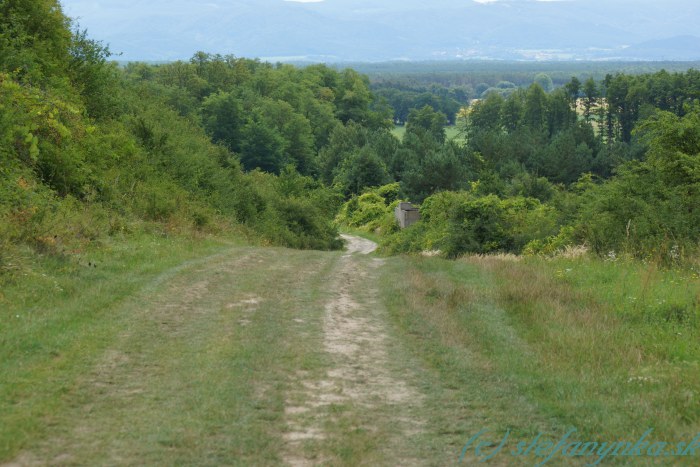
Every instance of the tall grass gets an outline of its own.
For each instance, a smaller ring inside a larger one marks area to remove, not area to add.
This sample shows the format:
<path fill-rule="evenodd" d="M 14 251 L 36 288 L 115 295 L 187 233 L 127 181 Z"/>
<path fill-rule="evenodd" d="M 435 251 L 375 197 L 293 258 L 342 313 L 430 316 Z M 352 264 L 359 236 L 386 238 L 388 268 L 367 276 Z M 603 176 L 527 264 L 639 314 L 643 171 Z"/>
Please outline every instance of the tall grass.
<path fill-rule="evenodd" d="M 700 340 L 700 289 L 695 271 L 662 269 L 655 265 L 631 261 L 605 261 L 590 258 L 545 260 L 534 259 L 517 263 L 483 257 L 464 259 L 491 272 L 496 280 L 494 296 L 507 311 L 520 335 L 527 341 L 535 357 L 520 373 L 533 384 L 529 390 L 543 406 L 569 423 L 583 425 L 592 433 L 607 433 L 611 435 L 626 433 L 642 434 L 649 426 L 673 439 L 700 429 L 700 405 L 696 404 L 700 386 Z"/>
<path fill-rule="evenodd" d="M 439 436 L 436 442 L 455 445 L 484 428 L 503 433 L 508 428 L 517 438 L 542 430 L 554 435 L 574 426 L 581 438 L 592 440 L 636 439 L 652 427 L 654 439 L 672 442 L 689 441 L 700 431 L 700 322 L 699 318 L 700 290 L 697 273 L 694 269 L 671 270 L 635 261 L 606 261 L 590 257 L 545 259 L 483 256 L 468 256 L 453 262 L 432 258 L 400 258 L 395 272 L 401 272 L 404 281 L 387 282 L 385 295 L 398 328 L 415 343 L 427 366 L 438 375 L 429 390 L 441 420 L 434 422 L 450 433 Z M 693 458 L 673 458 L 678 465 L 693 465 Z M 454 391 L 449 398 L 445 394 L 446 386 Z"/>

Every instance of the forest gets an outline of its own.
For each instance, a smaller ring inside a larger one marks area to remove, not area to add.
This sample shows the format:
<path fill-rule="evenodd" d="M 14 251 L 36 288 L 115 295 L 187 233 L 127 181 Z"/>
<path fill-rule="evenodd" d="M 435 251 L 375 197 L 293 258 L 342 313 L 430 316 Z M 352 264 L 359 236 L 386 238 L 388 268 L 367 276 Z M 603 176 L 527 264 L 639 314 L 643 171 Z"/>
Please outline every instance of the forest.
<path fill-rule="evenodd" d="M 451 75 L 447 82 L 427 85 L 408 76 L 372 80 L 350 68 L 338 69 L 324 65 L 297 66 L 198 52 L 189 60 L 157 65 L 111 62 L 108 48 L 73 25 L 53 0 L 3 2 L 0 35 L 0 138 L 0 244 L 0 266 L 4 272 L 17 249 L 60 254 L 100 238 L 141 229 L 237 230 L 263 242 L 300 248 L 339 249 L 338 223 L 382 234 L 385 252 L 436 250 L 451 258 L 466 253 L 501 252 L 547 254 L 584 243 L 598 255 L 618 254 L 672 261 L 693 257 L 698 245 L 700 73 L 696 70 L 642 73 L 609 73 L 596 81 L 589 67 L 565 81 L 539 71 L 529 82 L 495 66 L 488 82 L 475 85 Z M 423 220 L 415 227 L 398 233 L 390 218 L 391 206 L 400 199 L 422 204 Z M 447 124 L 458 128 L 461 138 L 446 138 Z M 396 123 L 406 127 L 401 140 L 390 133 Z M 470 82 L 486 79 L 481 69 Z"/>
<path fill-rule="evenodd" d="M 697 172 L 698 136 L 698 95 L 700 74 L 692 68 L 686 72 L 669 73 L 665 71 L 640 75 L 608 74 L 598 83 L 591 77 L 582 83 L 576 76 L 560 87 L 552 88 L 551 81 L 537 80 L 528 87 L 502 86 L 485 93 L 465 110 L 459 125 L 465 142 L 445 141 L 445 115 L 429 104 L 408 114 L 403 148 L 384 160 L 405 197 L 423 203 L 424 221 L 416 228 L 391 236 L 387 242 L 388 251 L 417 251 L 437 249 L 452 257 L 471 252 L 551 253 L 573 245 L 586 245 L 599 255 L 624 253 L 639 258 L 653 257 L 664 262 L 692 256 L 697 244 L 697 179 L 689 174 Z M 393 228 L 385 222 L 385 231 Z"/>

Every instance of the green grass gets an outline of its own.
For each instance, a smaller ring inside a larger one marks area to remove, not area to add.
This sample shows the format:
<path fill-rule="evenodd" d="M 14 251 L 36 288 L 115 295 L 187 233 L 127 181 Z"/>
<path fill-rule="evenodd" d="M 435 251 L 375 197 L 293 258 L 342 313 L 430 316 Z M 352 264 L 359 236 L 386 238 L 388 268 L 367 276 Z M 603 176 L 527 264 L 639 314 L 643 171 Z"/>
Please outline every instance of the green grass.
<path fill-rule="evenodd" d="M 460 129 L 456 126 L 452 125 L 445 128 L 447 140 L 454 140 L 459 143 L 464 144 L 464 137 L 461 133 Z"/>
<path fill-rule="evenodd" d="M 360 304 L 355 319 L 389 320 L 374 331 L 387 334 L 383 375 L 405 382 L 420 395 L 416 404 L 401 408 L 380 402 L 367 406 L 351 398 L 298 416 L 297 422 L 320 427 L 325 436 L 302 444 L 306 458 L 333 465 L 391 465 L 419 461 L 427 466 L 455 464 L 467 439 L 486 428 L 490 439 L 532 440 L 540 431 L 557 440 L 573 426 L 584 441 L 633 440 L 653 426 L 655 440 L 688 441 L 700 430 L 699 276 L 695 270 L 666 270 L 641 262 L 559 258 L 469 257 L 454 261 L 419 257 L 387 257 L 380 269 L 374 257 L 354 258 L 353 269 L 338 269 L 343 253 L 251 247 L 233 239 L 140 233 L 107 241 L 99 247 L 58 257 L 17 252 L 2 274 L 0 315 L 0 461 L 90 465 L 102 463 L 278 465 L 287 458 L 285 434 L 294 429 L 284 408 L 314 404 L 307 384 L 327 380 L 333 357 L 324 350 L 324 308 L 330 297 L 346 296 Z M 532 465 L 535 457 L 514 457 L 503 454 L 493 460 L 494 465 Z M 402 419 L 418 420 L 420 429 L 408 436 L 399 426 Z M 675 465 L 694 465 L 693 458 L 673 458 Z M 606 460 L 606 464 L 631 464 L 622 458 Z M 648 457 L 632 464 L 654 463 Z"/>
<path fill-rule="evenodd" d="M 391 132 L 395 137 L 401 141 L 402 141 L 406 131 L 405 125 L 395 125 L 391 130 Z"/>
<path fill-rule="evenodd" d="M 123 317 L 114 314 L 115 307 L 144 288 L 148 284 L 154 285 L 167 279 L 163 272 L 199 257 L 210 255 L 230 246 L 230 242 L 204 238 L 180 237 L 166 237 L 156 234 L 142 234 L 126 239 L 112 239 L 101 247 L 66 256 L 45 256 L 23 251 L 16 252 L 10 265 L 14 269 L 1 275 L 0 312 L 0 410 L 2 421 L 0 425 L 0 459 L 9 459 L 31 439 L 46 431 L 47 417 L 64 409 L 67 395 L 72 391 L 77 380 L 94 362 L 97 355 L 114 340 L 116 331 L 123 322 Z"/>
<path fill-rule="evenodd" d="M 464 141 L 463 135 L 461 135 L 458 127 L 454 125 L 449 126 L 445 127 L 445 131 L 447 140 L 454 140 L 463 145 Z M 402 142 L 406 131 L 405 125 L 395 125 L 391 131 L 394 136 Z"/>
<path fill-rule="evenodd" d="M 537 377 L 534 368 L 531 374 L 542 383 L 531 392 L 544 409 L 591 436 L 635 438 L 651 427 L 655 440 L 690 441 L 700 429 L 700 412 L 696 403 L 700 381 L 698 334 L 697 317 L 697 282 L 690 273 L 663 270 L 640 263 L 613 263 L 585 259 L 548 262 L 534 261 L 519 268 L 503 268 L 499 273 L 504 282 L 499 294 L 503 303 L 511 309 L 522 333 L 537 351 L 540 368 L 547 368 L 547 374 Z M 669 299 L 686 312 L 669 314 L 662 303 Z M 696 458 L 674 458 L 673 465 L 695 465 Z M 646 304 L 635 303 L 630 297 L 647 297 Z"/>
<path fill-rule="evenodd" d="M 290 367 L 311 371 L 319 365 L 318 345 L 292 324 L 294 318 L 303 319 L 311 329 L 315 319 L 307 319 L 322 308 L 313 306 L 331 255 L 320 253 L 246 247 L 216 240 L 143 236 L 112 244 L 88 256 L 96 268 L 77 260 L 36 257 L 36 264 L 18 277 L 30 277 L 3 288 L 5 304 L 0 335 L 2 344 L 0 406 L 3 421 L 0 431 L 0 460 L 10 460 L 25 450 L 42 459 L 54 459 L 64 449 L 70 463 L 95 464 L 107 458 L 119 459 L 119 463 L 218 464 L 231 462 L 275 465 L 280 462 L 279 451 L 282 443 L 284 395 Z M 308 268 L 314 273 L 303 291 L 293 285 L 298 276 L 287 274 L 291 269 L 300 273 Z M 263 283 L 276 285 L 273 289 L 260 290 Z M 266 300 L 253 303 L 262 292 Z"/>
<path fill-rule="evenodd" d="M 700 413 L 697 402 L 700 379 L 700 351 L 697 320 L 699 296 L 697 273 L 661 270 L 641 263 L 610 263 L 595 259 L 515 261 L 497 257 L 473 257 L 452 262 L 431 258 L 402 258 L 391 266 L 393 270 L 384 280 L 384 295 L 395 322 L 416 353 L 434 374 L 425 384 L 433 415 L 435 445 L 448 444 L 455 448 L 483 428 L 490 429 L 496 439 L 509 429 L 513 438 L 530 439 L 539 429 L 559 438 L 569 427 L 576 427 L 579 440 L 635 440 L 649 428 L 654 428 L 653 439 L 665 441 L 690 441 L 700 429 Z M 673 458 L 678 465 L 695 465 L 697 458 Z M 634 465 L 653 464 L 653 458 L 635 459 Z M 606 460 L 611 463 L 629 464 L 630 458 Z M 395 279 L 399 273 L 405 278 L 400 282 Z M 525 459 L 503 458 L 509 461 Z"/>
<path fill-rule="evenodd" d="M 521 355 L 516 349 L 522 345 L 503 311 L 483 296 L 492 285 L 492 276 L 472 265 L 434 258 L 410 258 L 404 257 L 391 263 L 382 283 L 384 298 L 396 326 L 407 346 L 424 367 L 421 386 L 426 398 L 424 415 L 429 421 L 425 443 L 432 447 L 431 458 L 436 460 L 435 466 L 456 463 L 462 449 L 468 439 L 483 429 L 489 429 L 491 439 L 501 439 L 509 429 L 513 437 L 531 440 L 539 431 L 560 433 L 562 429 L 555 419 L 539 412 L 538 407 L 523 395 L 516 376 L 498 365 L 494 354 L 505 348 L 514 365 Z M 528 464 L 522 459 L 508 458 L 508 465 Z M 506 458 L 494 462 L 501 466 Z"/>
<path fill-rule="evenodd" d="M 46 257 L 27 254 L 21 270 L 4 279 L 0 347 L 0 460 L 24 463 L 206 465 L 280 465 L 286 428 L 284 409 L 290 385 L 297 384 L 299 370 L 311 378 L 322 378 L 324 358 L 320 327 L 327 273 L 341 253 L 333 253 L 252 247 L 228 240 L 154 235 L 138 235 L 111 242 L 80 257 Z M 364 444 L 356 438 L 337 435 L 337 450 Z"/>
<path fill-rule="evenodd" d="M 550 384 L 564 389 L 554 403 L 548 400 L 547 389 L 539 391 L 538 398 L 548 401 L 549 408 L 574 424 L 583 419 L 591 433 L 640 433 L 646 427 L 654 427 L 659 434 L 673 440 L 700 429 L 700 407 L 695 403 L 700 385 L 700 308 L 700 291 L 696 275 L 691 271 L 662 270 L 653 265 L 636 262 L 606 262 L 596 259 L 560 260 L 550 261 L 533 260 L 516 266 L 497 265 L 495 270 L 500 278 L 498 297 L 503 306 L 509 309 L 522 334 L 535 348 L 545 368 L 551 368 Z"/>

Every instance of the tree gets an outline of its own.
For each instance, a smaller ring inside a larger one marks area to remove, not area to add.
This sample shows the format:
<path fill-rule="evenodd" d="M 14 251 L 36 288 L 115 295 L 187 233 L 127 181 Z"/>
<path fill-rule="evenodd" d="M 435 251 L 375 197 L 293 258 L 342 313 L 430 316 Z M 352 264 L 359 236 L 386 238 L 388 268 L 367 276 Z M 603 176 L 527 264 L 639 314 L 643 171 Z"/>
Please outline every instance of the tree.
<path fill-rule="evenodd" d="M 593 78 L 591 77 L 584 83 L 583 88 L 583 112 L 584 118 L 586 122 L 591 122 L 592 111 L 596 106 L 599 96 L 599 91 Z"/>
<path fill-rule="evenodd" d="M 413 159 L 404 172 L 402 182 L 404 190 L 411 200 L 419 202 L 438 191 L 449 190 L 457 190 L 465 186 L 467 179 L 467 168 L 460 148 L 456 146 L 453 142 L 449 142 L 436 151 L 430 151 L 419 157 Z"/>
<path fill-rule="evenodd" d="M 69 69 L 72 85 L 79 90 L 83 98 L 88 114 L 94 118 L 103 118 L 115 116 L 119 107 L 117 71 L 112 65 L 106 63 L 111 54 L 108 48 L 97 41 L 89 39 L 86 30 L 76 30 L 73 36 L 70 48 L 70 64 Z"/>
<path fill-rule="evenodd" d="M 285 140 L 285 150 L 290 162 L 294 164 L 298 171 L 304 175 L 309 175 L 315 171 L 314 150 L 314 139 L 309 121 L 303 116 L 295 112 L 294 108 L 286 101 L 263 98 L 256 106 L 264 123 L 268 126 L 275 129 Z"/>
<path fill-rule="evenodd" d="M 569 97 L 563 89 L 559 88 L 551 93 L 547 96 L 547 114 L 549 131 L 549 135 L 552 136 L 561 131 L 570 128 L 575 124 L 577 117 L 574 109 L 571 108 Z"/>
<path fill-rule="evenodd" d="M 569 184 L 575 182 L 580 176 L 584 172 L 590 171 L 592 164 L 592 151 L 584 144 L 577 144 L 572 130 L 561 132 L 554 137 L 551 142 L 540 154 L 538 159 L 537 170 L 538 174 L 545 175 L 551 182 Z"/>
<path fill-rule="evenodd" d="M 324 147 L 328 145 L 333 132 L 338 126 L 342 126 L 340 122 L 335 118 L 334 111 L 334 107 L 332 103 L 326 102 L 322 99 L 310 99 L 304 103 L 303 115 L 309 120 L 314 138 L 314 146 L 316 151 L 320 151 Z"/>
<path fill-rule="evenodd" d="M 541 72 L 536 74 L 534 78 L 533 84 L 539 85 L 542 89 L 546 93 L 550 92 L 553 88 L 553 82 L 550 76 L 545 73 Z"/>
<path fill-rule="evenodd" d="M 22 80 L 42 84 L 52 77 L 54 81 L 63 76 L 70 61 L 69 51 L 71 44 L 70 20 L 63 14 L 59 0 L 5 0 L 0 3 L 0 71 L 17 72 Z"/>
<path fill-rule="evenodd" d="M 579 97 L 581 89 L 581 83 L 579 79 L 575 76 L 573 76 L 570 82 L 565 85 L 565 88 L 569 98 L 573 105 L 574 111 L 575 109 L 577 100 Z"/>
<path fill-rule="evenodd" d="M 344 123 L 351 121 L 362 124 L 367 122 L 369 117 L 368 113 L 371 100 L 371 95 L 367 82 L 355 71 L 351 69 L 347 69 L 342 72 L 338 93 L 336 99 L 337 117 Z"/>
<path fill-rule="evenodd" d="M 346 195 L 357 194 L 361 193 L 363 189 L 370 187 L 377 187 L 385 184 L 391 181 L 385 165 L 379 156 L 369 147 L 365 147 L 344 160 L 343 164 L 338 174 L 335 179 L 335 183 L 341 186 L 343 191 Z"/>
<path fill-rule="evenodd" d="M 185 90 L 199 102 L 210 94 L 210 87 L 206 80 L 197 75 L 197 70 L 195 65 L 179 61 L 174 62 L 157 68 L 158 81 L 162 84 L 169 86 L 178 87 Z"/>
<path fill-rule="evenodd" d="M 222 143 L 234 152 L 240 151 L 242 137 L 241 133 L 245 120 L 242 102 L 235 96 L 231 93 L 223 92 L 219 92 L 206 98 L 202 104 L 202 118 L 203 126 L 214 142 Z"/>
<path fill-rule="evenodd" d="M 282 135 L 274 128 L 267 125 L 260 116 L 255 116 L 243 129 L 241 135 L 240 151 L 241 155 L 241 162 L 246 170 L 252 170 L 258 168 L 264 171 L 272 173 L 279 173 L 288 162 L 285 155 L 285 141 Z"/>
<path fill-rule="evenodd" d="M 536 83 L 530 86 L 526 92 L 523 113 L 523 124 L 534 130 L 543 130 L 546 122 L 547 122 L 547 96 L 542 87 Z"/>
<path fill-rule="evenodd" d="M 509 133 L 514 131 L 520 127 L 523 111 L 523 99 L 521 93 L 514 93 L 509 96 L 502 105 L 501 112 L 501 124 Z"/>
<path fill-rule="evenodd" d="M 692 188 L 696 195 L 700 194 L 700 106 L 696 105 L 688 114 L 681 118 L 669 112 L 660 111 L 640 125 L 637 131 L 643 141 L 648 147 L 647 160 L 667 186 L 674 186 L 685 185 Z"/>
<path fill-rule="evenodd" d="M 368 130 L 357 123 L 351 122 L 346 125 L 338 125 L 331 133 L 329 142 L 319 153 L 318 160 L 321 178 L 326 184 L 331 184 L 338 173 L 345 160 L 360 149 L 367 145 L 369 140 Z"/>
<path fill-rule="evenodd" d="M 633 160 L 619 166 L 614 177 L 591 192 L 581 214 L 580 230 L 595 250 L 604 254 L 611 250 L 622 250 L 641 257 L 654 257 L 666 262 L 673 262 L 684 250 L 691 254 L 697 251 L 700 232 L 697 227 L 700 222 L 700 110 L 696 107 L 683 117 L 661 111 L 638 126 L 637 134 L 648 148 L 646 161 Z"/>
<path fill-rule="evenodd" d="M 482 97 L 483 93 L 490 88 L 489 84 L 485 83 L 481 83 L 477 84 L 474 91 L 476 96 L 478 97 Z"/>
<path fill-rule="evenodd" d="M 444 143 L 446 137 L 445 128 L 448 120 L 444 114 L 435 111 L 432 107 L 426 105 L 419 110 L 414 109 L 409 113 L 406 125 L 406 132 L 415 134 L 421 137 L 429 136 L 439 143 Z"/>
<path fill-rule="evenodd" d="M 468 116 L 468 133 L 472 136 L 478 132 L 497 131 L 501 129 L 501 112 L 504 102 L 503 98 L 500 94 L 494 93 L 490 93 L 485 99 L 478 101 L 471 106 Z"/>

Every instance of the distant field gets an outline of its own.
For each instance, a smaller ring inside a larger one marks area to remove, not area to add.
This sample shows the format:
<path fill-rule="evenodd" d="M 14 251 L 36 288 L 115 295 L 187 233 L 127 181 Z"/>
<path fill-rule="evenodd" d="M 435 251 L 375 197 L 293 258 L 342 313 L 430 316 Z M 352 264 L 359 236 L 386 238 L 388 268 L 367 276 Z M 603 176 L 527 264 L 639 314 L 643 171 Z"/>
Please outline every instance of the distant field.
<path fill-rule="evenodd" d="M 458 142 L 463 143 L 464 141 L 463 137 L 460 134 L 459 128 L 455 125 L 450 125 L 445 128 L 446 132 L 446 136 L 448 140 L 455 140 Z M 392 130 L 392 134 L 400 140 L 402 141 L 406 130 L 404 125 L 396 125 Z"/>
<path fill-rule="evenodd" d="M 393 129 L 391 131 L 393 135 L 397 138 L 402 141 L 405 134 L 405 126 L 403 125 L 395 125 Z"/>

